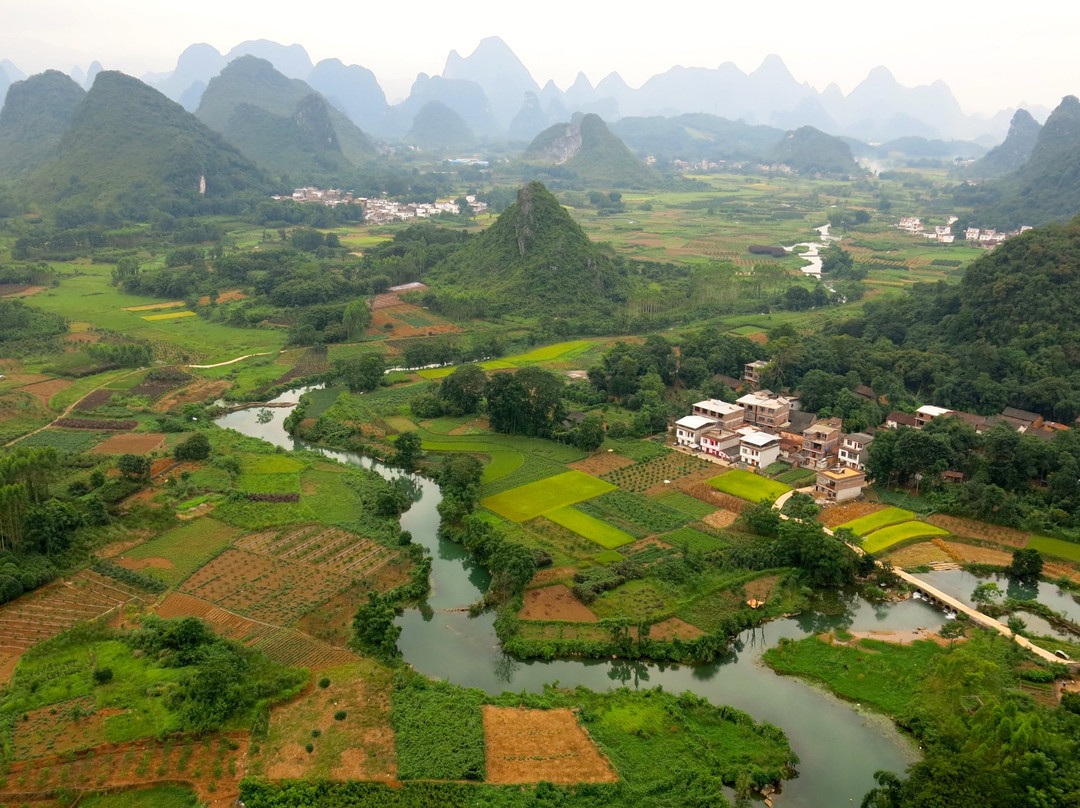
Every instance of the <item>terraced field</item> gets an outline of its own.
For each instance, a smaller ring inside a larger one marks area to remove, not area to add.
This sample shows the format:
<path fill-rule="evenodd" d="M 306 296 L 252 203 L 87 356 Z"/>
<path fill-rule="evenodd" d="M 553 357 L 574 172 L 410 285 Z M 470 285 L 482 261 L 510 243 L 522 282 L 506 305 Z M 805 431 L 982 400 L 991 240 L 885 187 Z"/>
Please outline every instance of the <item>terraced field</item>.
<path fill-rule="evenodd" d="M 368 539 L 338 528 L 327 528 L 321 524 L 294 526 L 282 531 L 267 530 L 243 537 L 235 542 L 235 547 L 263 555 L 272 556 L 338 573 L 359 576 L 369 575 L 394 560 L 395 554 L 390 550 Z"/>
<path fill-rule="evenodd" d="M 282 664 L 306 667 L 312 670 L 322 670 L 355 661 L 357 657 L 349 651 L 324 644 L 297 631 L 256 621 L 231 612 L 199 598 L 178 593 L 172 593 L 155 609 L 158 615 L 165 618 L 196 617 L 208 623 L 215 632 L 230 639 L 250 645 L 263 651 L 273 660 Z"/>
<path fill-rule="evenodd" d="M 0 652 L 7 651 L 22 652 L 37 643 L 62 633 L 78 623 L 95 619 L 115 608 L 145 595 L 135 588 L 89 570 L 82 570 L 69 580 L 53 584 L 0 606 Z"/>

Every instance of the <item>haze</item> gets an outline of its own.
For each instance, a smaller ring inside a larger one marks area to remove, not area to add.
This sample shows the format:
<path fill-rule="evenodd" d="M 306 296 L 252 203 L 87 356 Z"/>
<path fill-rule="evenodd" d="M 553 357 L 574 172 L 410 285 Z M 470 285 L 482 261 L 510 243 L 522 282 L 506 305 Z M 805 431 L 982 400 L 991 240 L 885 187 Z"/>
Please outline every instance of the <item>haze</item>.
<path fill-rule="evenodd" d="M 713 67 L 730 60 L 746 72 L 755 69 L 767 54 L 778 53 L 796 78 L 820 89 L 834 81 L 847 93 L 874 67 L 885 64 L 906 87 L 945 80 L 967 112 L 989 113 L 1024 103 L 1052 107 L 1065 95 L 1080 92 L 1080 62 L 1072 57 L 1074 32 L 1080 25 L 1080 6 L 1055 2 L 1027 3 L 1019 14 L 1015 4 L 991 0 L 969 8 L 914 0 L 900 5 L 839 0 L 816 7 L 787 0 L 745 5 L 694 0 L 675 5 L 598 4 L 553 0 L 540 4 L 512 4 L 480 0 L 467 4 L 423 0 L 404 6 L 322 0 L 301 4 L 269 0 L 197 0 L 169 5 L 132 0 L 100 0 L 92 4 L 68 0 L 40 0 L 34 3 L 7 4 L 0 36 L 0 54 L 28 73 L 87 65 L 93 60 L 134 75 L 171 71 L 180 52 L 189 44 L 205 41 L 224 52 L 241 41 L 261 38 L 304 45 L 314 61 L 334 57 L 371 68 L 391 97 L 404 96 L 417 72 L 439 73 L 451 48 L 467 56 L 484 36 L 501 36 L 542 84 L 552 78 L 564 90 L 582 69 L 594 84 L 615 70 L 633 87 L 675 65 Z"/>

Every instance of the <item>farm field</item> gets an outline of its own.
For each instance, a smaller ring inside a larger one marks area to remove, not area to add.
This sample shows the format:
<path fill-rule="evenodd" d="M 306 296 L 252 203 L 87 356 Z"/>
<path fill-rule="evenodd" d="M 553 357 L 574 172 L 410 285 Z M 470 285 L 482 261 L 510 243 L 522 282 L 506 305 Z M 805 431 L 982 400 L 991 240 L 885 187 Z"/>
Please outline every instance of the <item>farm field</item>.
<path fill-rule="evenodd" d="M 1037 550 L 1041 553 L 1076 562 L 1080 562 L 1080 544 L 1073 543 L 1039 535 L 1033 535 L 1027 543 L 1028 548 Z"/>
<path fill-rule="evenodd" d="M 915 518 L 915 514 L 911 511 L 893 507 L 889 507 L 836 526 L 848 529 L 860 536 L 865 536 L 871 532 L 886 526 L 904 522 Z"/>
<path fill-rule="evenodd" d="M 791 490 L 790 486 L 769 479 L 753 473 L 737 469 L 733 469 L 723 474 L 708 480 L 708 484 L 717 490 L 752 502 L 760 502 L 765 499 L 774 500 L 779 496 Z"/>
<path fill-rule="evenodd" d="M 572 507 L 567 506 L 547 511 L 544 515 L 551 521 L 572 531 L 607 549 L 614 549 L 634 541 L 634 537 L 606 523 Z"/>
<path fill-rule="evenodd" d="M 514 522 L 523 522 L 560 507 L 573 504 L 614 489 L 613 485 L 578 471 L 568 471 L 545 480 L 516 488 L 481 500 L 481 505 Z"/>
<path fill-rule="evenodd" d="M 478 363 L 485 371 L 516 368 L 540 364 L 551 365 L 552 363 L 567 362 L 583 354 L 592 348 L 596 342 L 587 340 L 577 340 L 547 346 L 526 353 Z M 449 366 L 418 371 L 421 377 L 432 380 L 442 379 L 451 374 L 456 367 Z"/>
<path fill-rule="evenodd" d="M 866 535 L 863 540 L 862 547 L 869 553 L 876 553 L 889 548 L 901 542 L 917 538 L 925 538 L 949 535 L 947 530 L 919 521 L 909 521 L 881 528 Z"/>
<path fill-rule="evenodd" d="M 116 563 L 126 568 L 140 571 L 173 587 L 186 578 L 215 553 L 226 547 L 240 530 L 207 517 L 203 517 L 167 532 L 126 552 Z"/>
<path fill-rule="evenodd" d="M 535 783 L 543 781 L 559 784 L 614 782 L 618 778 L 609 761 L 605 759 L 571 710 L 564 708 L 548 710 L 532 710 L 484 705 L 483 713 L 486 753 L 486 781 L 499 784 Z"/>

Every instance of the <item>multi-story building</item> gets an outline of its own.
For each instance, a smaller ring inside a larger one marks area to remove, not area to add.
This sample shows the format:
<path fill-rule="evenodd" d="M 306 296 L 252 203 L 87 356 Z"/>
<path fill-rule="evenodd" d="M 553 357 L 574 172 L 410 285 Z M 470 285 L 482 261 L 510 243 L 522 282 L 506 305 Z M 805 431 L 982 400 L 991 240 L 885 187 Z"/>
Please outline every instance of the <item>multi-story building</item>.
<path fill-rule="evenodd" d="M 675 421 L 676 431 L 676 444 L 696 450 L 699 449 L 701 436 L 704 432 L 717 426 L 717 420 L 697 415 L 690 415 Z"/>
<path fill-rule="evenodd" d="M 718 399 L 711 399 L 695 403 L 692 411 L 694 415 L 715 419 L 722 429 L 730 432 L 742 426 L 744 422 L 744 408 L 736 404 L 732 404 Z"/>
<path fill-rule="evenodd" d="M 739 448 L 740 461 L 749 466 L 759 468 L 765 468 L 778 460 L 780 453 L 780 436 L 754 430 L 746 430 L 740 439 Z"/>
<path fill-rule="evenodd" d="M 768 362 L 762 360 L 758 360 L 753 362 L 745 364 L 744 369 L 743 380 L 751 385 L 752 389 L 756 390 L 760 388 L 761 384 L 761 372 L 768 366 Z"/>
<path fill-rule="evenodd" d="M 838 456 L 839 462 L 842 466 L 861 471 L 865 469 L 865 465 L 868 455 L 867 447 L 873 439 L 871 435 L 864 433 L 852 433 L 843 436 L 839 449 Z"/>
<path fill-rule="evenodd" d="M 842 432 L 842 421 L 838 418 L 817 421 L 803 432 L 802 452 L 805 464 L 809 467 L 816 467 L 822 464 L 828 464 L 837 454 Z"/>
<path fill-rule="evenodd" d="M 751 426 L 778 430 L 788 425 L 790 418 L 791 405 L 789 400 L 768 390 L 764 390 L 748 394 L 738 399 L 736 403 L 744 408 L 744 422 Z"/>
<path fill-rule="evenodd" d="M 818 498 L 837 503 L 848 501 L 859 497 L 866 480 L 865 472 L 843 466 L 830 469 L 819 470 L 816 477 L 815 492 Z"/>

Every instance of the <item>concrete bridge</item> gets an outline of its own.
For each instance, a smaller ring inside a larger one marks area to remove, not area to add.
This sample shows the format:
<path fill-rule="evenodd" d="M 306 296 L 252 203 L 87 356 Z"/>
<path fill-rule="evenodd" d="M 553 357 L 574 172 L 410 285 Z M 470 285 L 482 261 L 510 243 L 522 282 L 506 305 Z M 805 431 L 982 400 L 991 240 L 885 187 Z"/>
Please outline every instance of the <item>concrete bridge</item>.
<path fill-rule="evenodd" d="M 1035 645 L 1025 637 L 1016 634 L 1004 624 L 930 585 L 908 572 L 894 568 L 890 570 L 932 605 L 960 614 L 966 615 L 973 623 L 996 632 L 1012 640 L 1023 648 L 1046 661 L 1060 663 L 1065 661 L 1052 653 Z M 789 491 L 777 498 L 773 507 L 779 510 L 796 491 Z M 847 544 L 851 549 L 861 555 L 865 555 L 865 551 L 857 545 Z M 1069 667 L 1074 670 L 1080 667 L 1080 661 L 1069 662 Z M 831 529 L 822 527 L 828 535 L 835 535 Z M 874 561 L 880 567 L 886 566 L 880 561 Z M 781 513 L 781 519 L 790 518 Z M 804 494 L 812 491 L 804 489 Z"/>

